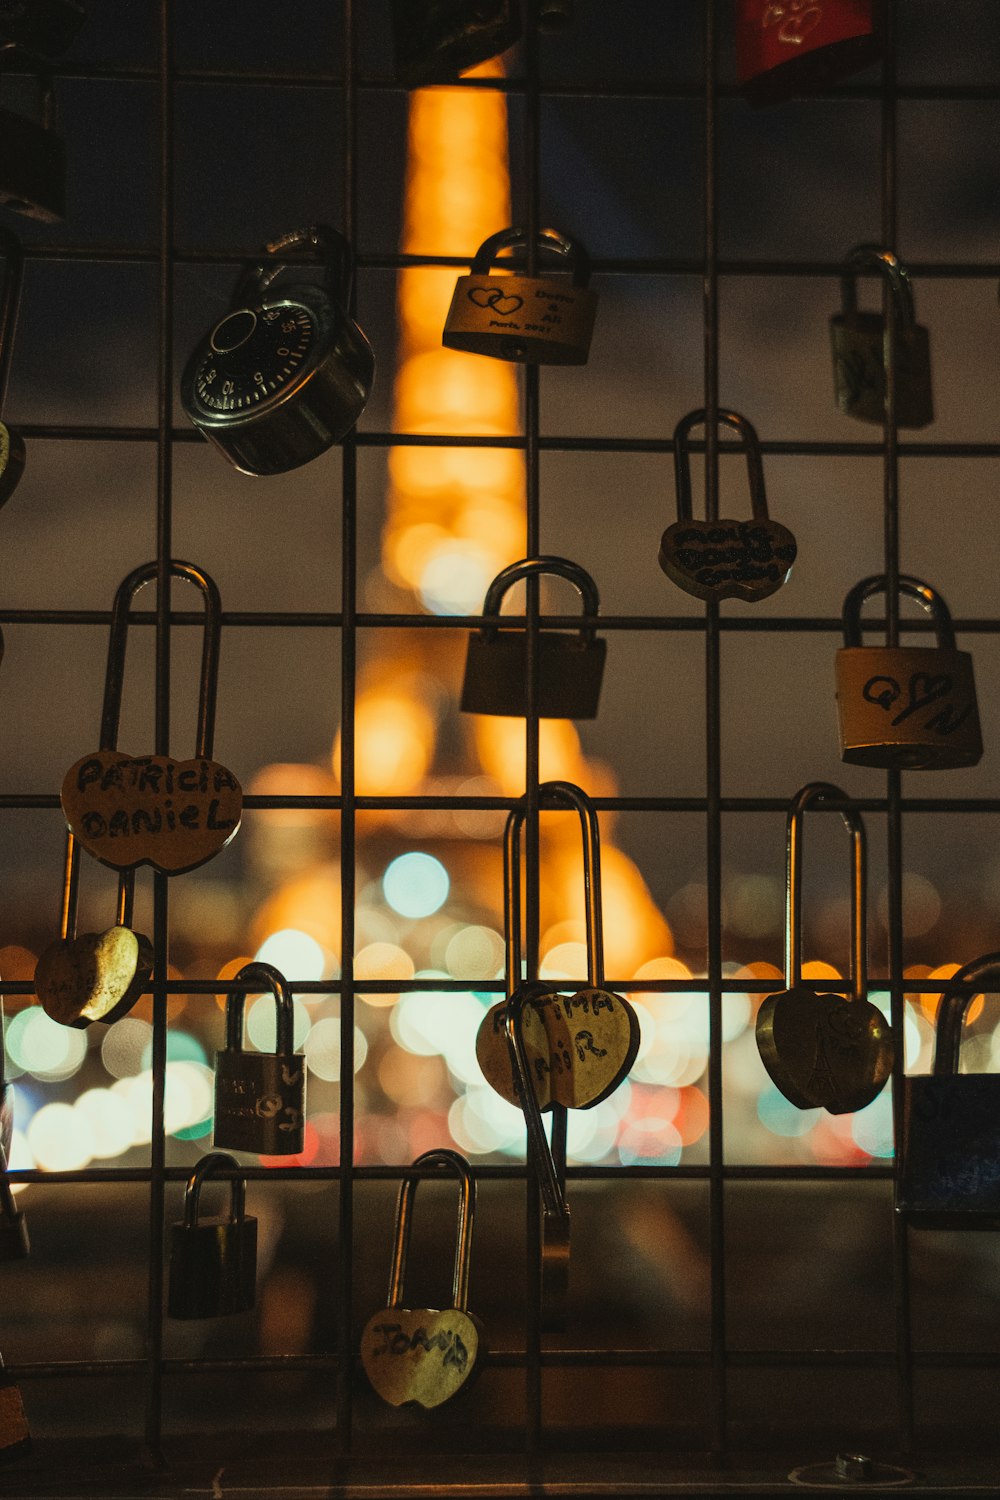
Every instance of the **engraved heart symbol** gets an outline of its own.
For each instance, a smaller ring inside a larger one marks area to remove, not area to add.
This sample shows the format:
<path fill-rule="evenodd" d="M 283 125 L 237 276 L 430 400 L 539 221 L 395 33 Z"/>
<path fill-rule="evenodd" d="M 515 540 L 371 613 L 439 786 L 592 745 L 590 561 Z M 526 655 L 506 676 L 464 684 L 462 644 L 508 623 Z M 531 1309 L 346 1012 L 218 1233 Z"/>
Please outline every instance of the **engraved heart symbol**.
<path fill-rule="evenodd" d="M 626 1000 L 611 991 L 590 986 L 569 997 L 553 992 L 533 998 L 524 1007 L 522 1025 L 525 1049 L 540 1109 L 549 1109 L 554 1102 L 570 1108 L 589 1108 L 610 1095 L 629 1072 L 636 1057 L 640 1038 L 637 1016 Z M 477 1058 L 486 1080 L 497 1093 L 515 1105 L 519 1103 L 505 1030 L 506 1002 L 501 1002 L 486 1012 L 477 1035 Z"/>
<path fill-rule="evenodd" d="M 849 1113 L 866 1107 L 880 1093 L 891 1073 L 894 1054 L 890 1022 L 876 1006 L 865 1000 L 795 989 L 768 996 L 759 1009 L 756 1025 L 757 1046 L 765 1068 L 778 1090 L 795 1106 L 802 1109 L 822 1107 L 832 1114 Z"/>
<path fill-rule="evenodd" d="M 702 599 L 738 598 L 751 602 L 762 600 L 774 593 L 788 580 L 797 552 L 794 536 L 786 527 L 770 519 L 756 519 L 748 521 L 719 520 L 715 521 L 687 520 L 674 523 L 663 532 L 659 554 L 660 566 L 669 578 L 688 593 Z"/>
<path fill-rule="evenodd" d="M 469 1381 L 487 1344 L 481 1324 L 472 1315 L 453 1309 L 443 1311 L 387 1307 L 374 1314 L 368 1321 L 362 1334 L 360 1350 L 363 1367 L 375 1392 L 393 1407 L 414 1403 L 430 1410 L 453 1398 Z"/>
<path fill-rule="evenodd" d="M 82 758 L 65 774 L 60 800 L 70 830 L 88 852 L 111 867 L 122 871 L 146 863 L 168 874 L 182 873 L 204 863 L 225 846 L 238 830 L 242 809 L 242 788 L 231 772 L 220 764 L 203 758 L 181 761 L 156 756 L 134 757 L 115 751 L 99 751 Z"/>
<path fill-rule="evenodd" d="M 137 1001 L 146 985 L 153 968 L 153 949 L 147 938 L 124 927 L 117 926 L 100 934 L 88 933 L 69 941 L 60 939 L 50 945 L 38 959 L 34 980 L 35 992 L 46 1014 L 61 1024 L 82 1029 L 95 1020 L 110 1024 L 125 1015 Z"/>
<path fill-rule="evenodd" d="M 468 299 L 482 308 L 490 308 L 502 316 L 508 316 L 523 308 L 523 299 L 515 295 L 505 295 L 501 287 L 477 287 L 467 291 Z"/>

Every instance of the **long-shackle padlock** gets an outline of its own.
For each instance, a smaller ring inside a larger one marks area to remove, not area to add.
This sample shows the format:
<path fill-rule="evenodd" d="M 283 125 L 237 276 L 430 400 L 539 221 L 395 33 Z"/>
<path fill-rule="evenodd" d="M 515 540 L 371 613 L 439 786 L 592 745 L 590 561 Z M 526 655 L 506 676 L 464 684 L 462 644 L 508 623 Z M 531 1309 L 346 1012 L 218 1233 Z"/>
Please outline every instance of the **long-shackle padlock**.
<path fill-rule="evenodd" d="M 306 1088 L 305 1058 L 294 1049 L 294 1011 L 291 990 L 285 977 L 271 964 L 255 961 L 241 967 L 233 982 L 246 988 L 229 992 L 226 1007 L 226 1048 L 216 1054 L 214 1145 L 278 1156 L 296 1155 L 303 1150 Z M 272 992 L 277 1012 L 275 1053 L 249 1053 L 244 1051 L 243 1038 L 246 991 L 259 984 Z"/>
<path fill-rule="evenodd" d="M 12 1093 L 5 1074 L 5 1052 L 2 1022 L 2 1006 L 0 1006 L 0 1262 L 27 1258 L 30 1252 L 30 1244 L 25 1213 L 17 1209 L 8 1174 L 12 1146 L 14 1117 Z"/>
<path fill-rule="evenodd" d="M 852 809 L 842 809 L 842 817 L 851 837 L 852 878 L 851 897 L 851 969 L 848 999 L 844 994 L 818 993 L 803 985 L 801 976 L 803 817 L 807 808 L 832 800 L 846 801 L 845 793 L 830 783 L 816 782 L 803 787 L 791 801 L 787 818 L 786 873 L 785 979 L 789 989 L 765 998 L 756 1020 L 756 1040 L 761 1059 L 776 1088 L 798 1109 L 822 1107 L 834 1115 L 864 1109 L 880 1092 L 891 1074 L 894 1052 L 890 1022 L 867 998 L 867 874 L 865 830 L 860 814 Z"/>
<path fill-rule="evenodd" d="M 387 1306 L 370 1317 L 362 1334 L 360 1348 L 362 1363 L 370 1383 L 379 1396 L 394 1407 L 413 1403 L 428 1409 L 442 1405 L 467 1387 L 486 1353 L 486 1336 L 481 1322 L 468 1311 L 468 1292 L 476 1198 L 475 1184 L 468 1160 L 451 1149 L 439 1148 L 421 1154 L 404 1177 L 398 1195 Z M 414 1202 L 421 1168 L 455 1172 L 460 1184 L 451 1307 L 445 1310 L 406 1307 L 404 1290 Z"/>
<path fill-rule="evenodd" d="M 580 565 L 561 557 L 546 555 L 513 563 L 496 576 L 490 585 L 483 604 L 484 625 L 469 636 L 460 708 L 464 712 L 523 717 L 527 712 L 527 629 L 502 630 L 500 612 L 504 596 L 518 580 L 554 574 L 571 582 L 580 594 L 584 615 L 578 634 L 538 630 L 536 709 L 539 717 L 583 719 L 596 717 L 606 655 L 606 642 L 595 634 L 595 622 L 599 609 L 599 594 L 593 578 Z"/>
<path fill-rule="evenodd" d="M 188 360 L 181 381 L 181 400 L 188 418 L 241 472 L 261 476 L 282 473 L 310 462 L 343 438 L 359 419 L 372 390 L 376 365 L 370 343 L 349 313 L 354 267 L 353 251 L 347 240 L 329 226 L 318 224 L 290 232 L 270 242 L 265 250 L 277 259 L 256 264 L 240 275 L 229 312 L 201 339 Z M 300 281 L 271 292 L 272 285 L 287 268 L 281 258 L 303 248 L 319 254 L 326 268 L 323 286 Z"/>
<path fill-rule="evenodd" d="M 235 1174 L 230 1181 L 230 1204 L 228 1217 L 207 1219 L 200 1216 L 200 1195 L 205 1178 L 222 1167 L 239 1173 L 239 1163 L 225 1152 L 210 1152 L 201 1159 L 185 1186 L 183 1219 L 171 1226 L 168 1296 L 168 1315 L 177 1319 L 198 1319 L 230 1315 L 252 1309 L 255 1299 L 257 1239 L 257 1218 L 245 1214 L 245 1178 Z"/>
<path fill-rule="evenodd" d="M 55 58 L 68 49 L 86 19 L 86 12 L 79 0 L 6 0 L 0 8 L 0 41 L 16 43 L 48 60 Z"/>
<path fill-rule="evenodd" d="M 876 62 L 883 52 L 880 19 L 877 0 L 736 0 L 736 46 L 738 82 L 749 102 L 759 107 L 825 89 L 832 83 Z"/>
<path fill-rule="evenodd" d="M 0 248 L 4 261 L 3 295 L 0 301 L 0 415 L 6 406 L 15 334 L 20 306 L 23 275 L 23 250 L 20 239 L 9 227 L 0 224 Z M 25 466 L 26 452 L 23 437 L 0 420 L 0 507 L 7 502 L 19 482 Z"/>
<path fill-rule="evenodd" d="M 233 773 L 212 758 L 221 632 L 221 601 L 216 583 L 206 572 L 190 563 L 172 559 L 167 567 L 171 577 L 189 581 L 201 591 L 205 609 L 195 758 L 183 762 L 159 755 L 131 756 L 117 749 L 130 607 L 138 591 L 159 576 L 156 561 L 139 566 L 123 580 L 115 595 L 109 639 L 99 751 L 80 758 L 65 775 L 60 802 L 70 830 L 89 853 L 114 869 L 127 869 L 146 863 L 167 874 L 178 874 L 204 864 L 228 843 L 240 825 L 243 791 Z"/>
<path fill-rule="evenodd" d="M 573 276 L 571 282 L 549 276 L 491 275 L 491 268 L 502 250 L 525 246 L 528 234 L 520 228 L 506 228 L 483 241 L 472 263 L 469 275 L 458 278 L 441 340 L 445 347 L 517 362 L 562 365 L 583 365 L 588 359 L 598 299 L 590 287 L 590 259 L 582 244 L 551 228 L 538 231 L 537 248 L 553 252 L 564 259 Z"/>
<path fill-rule="evenodd" d="M 699 408 L 681 419 L 674 431 L 674 454 L 678 520 L 663 531 L 659 553 L 659 565 L 670 579 L 689 594 L 704 600 L 734 597 L 753 602 L 765 598 L 777 591 L 788 578 L 798 550 L 792 532 L 768 516 L 761 450 L 756 430 L 746 418 L 735 411 L 721 410 L 717 421 L 738 433 L 739 445 L 746 457 L 752 516 L 751 520 L 693 520 L 689 446 L 691 430 L 706 422 L 706 411 Z"/>
<path fill-rule="evenodd" d="M 36 78 L 39 98 L 37 120 L 0 107 L 0 206 L 43 222 L 62 221 L 66 213 L 66 141 L 57 133 L 55 97 L 52 76 L 41 57 L 15 43 L 0 44 L 0 83 L 13 64 L 19 64 Z"/>
<path fill-rule="evenodd" d="M 885 768 L 936 770 L 975 765 L 983 755 L 971 654 L 957 649 L 950 613 L 941 595 L 927 583 L 909 575 L 899 575 L 900 593 L 918 602 L 935 622 L 935 647 L 863 646 L 861 630 L 861 608 L 868 599 L 887 590 L 886 575 L 873 575 L 858 582 L 846 595 L 843 608 L 844 646 L 836 655 L 837 698 L 842 759 L 847 762 Z"/>
<path fill-rule="evenodd" d="M 521 986 L 522 950 L 521 907 L 521 834 L 527 814 L 527 799 L 522 797 L 508 815 L 504 840 L 506 980 L 508 998 L 520 990 L 524 1004 L 523 1042 L 533 1076 L 537 1107 L 590 1108 L 609 1096 L 626 1077 L 636 1058 L 640 1037 L 638 1019 L 629 1002 L 605 986 L 599 822 L 592 802 L 580 788 L 567 781 L 542 782 L 538 792 L 542 806 L 570 807 L 579 817 L 582 843 L 587 955 L 587 984 L 570 996 L 561 995 L 555 982 L 531 985 L 526 993 Z M 520 1096 L 512 1057 L 503 1040 L 506 1027 L 506 1002 L 500 1002 L 485 1013 L 477 1037 L 477 1057 L 486 1080 L 507 1102 L 518 1103 Z"/>
<path fill-rule="evenodd" d="M 34 978 L 35 993 L 47 1015 L 58 1023 L 84 1030 L 94 1021 L 109 1025 L 124 1017 L 141 997 L 153 972 L 154 952 L 149 938 L 132 930 L 135 880 L 134 870 L 119 871 L 115 925 L 102 932 L 77 935 L 77 917 L 80 861 L 78 844 L 72 832 L 67 830 L 64 875 L 59 938 L 45 949 L 37 961 Z"/>
<path fill-rule="evenodd" d="M 857 275 L 866 269 L 878 271 L 888 281 L 895 310 L 895 420 L 898 427 L 921 428 L 934 421 L 928 330 L 915 322 L 912 286 L 906 268 L 890 250 L 863 244 L 849 254 L 841 284 L 842 310 L 830 319 L 836 403 L 842 412 L 860 420 L 881 424 L 887 419 L 889 351 L 890 329 L 881 311 L 859 311 L 857 303 Z"/>
<path fill-rule="evenodd" d="M 992 952 L 965 965 L 949 979 L 950 987 L 942 997 L 936 1023 L 935 1048 L 931 1074 L 905 1077 L 902 1134 L 902 1159 L 896 1194 L 896 1209 L 917 1227 L 936 1229 L 1000 1229 L 1000 1075 L 958 1072 L 964 1018 L 977 992 L 1000 990 L 1000 952 Z"/>

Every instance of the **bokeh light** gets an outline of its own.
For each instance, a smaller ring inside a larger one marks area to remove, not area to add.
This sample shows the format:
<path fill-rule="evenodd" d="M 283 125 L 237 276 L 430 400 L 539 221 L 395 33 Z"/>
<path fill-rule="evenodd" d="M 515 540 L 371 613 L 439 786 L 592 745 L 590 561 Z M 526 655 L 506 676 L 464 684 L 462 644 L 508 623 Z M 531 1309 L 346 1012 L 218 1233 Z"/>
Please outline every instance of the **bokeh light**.
<path fill-rule="evenodd" d="M 413 919 L 427 917 L 439 910 L 448 897 L 450 886 L 448 873 L 441 861 L 426 853 L 414 851 L 399 856 L 389 864 L 383 877 L 383 890 L 387 904 L 401 916 Z"/>
<path fill-rule="evenodd" d="M 327 971 L 327 957 L 318 941 L 308 933 L 292 928 L 283 928 L 269 935 L 259 947 L 255 956 L 257 961 L 270 964 L 286 977 L 302 981 L 314 981 L 322 979 Z"/>

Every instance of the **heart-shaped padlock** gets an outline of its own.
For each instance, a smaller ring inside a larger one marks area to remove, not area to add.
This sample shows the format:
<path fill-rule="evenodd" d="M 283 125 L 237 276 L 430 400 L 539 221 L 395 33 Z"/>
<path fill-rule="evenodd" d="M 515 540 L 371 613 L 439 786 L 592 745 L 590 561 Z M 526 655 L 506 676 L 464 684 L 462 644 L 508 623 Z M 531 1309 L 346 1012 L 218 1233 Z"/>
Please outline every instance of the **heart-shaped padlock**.
<path fill-rule="evenodd" d="M 0 413 L 6 404 L 14 340 L 20 303 L 23 272 L 23 249 L 18 236 L 6 226 L 0 225 L 0 251 L 4 259 L 4 285 L 0 308 Z M 0 507 L 7 502 L 19 482 L 25 468 L 26 452 L 23 437 L 0 420 Z"/>
<path fill-rule="evenodd" d="M 852 953 L 850 998 L 836 994 L 816 994 L 802 983 L 801 972 L 803 811 L 822 802 L 847 800 L 844 793 L 829 783 L 806 785 L 791 802 L 787 822 L 786 897 L 786 990 L 765 998 L 756 1020 L 756 1044 L 767 1072 L 778 1089 L 796 1108 L 823 1108 L 835 1115 L 863 1109 L 880 1093 L 892 1071 L 894 1050 L 890 1021 L 867 999 L 866 852 L 864 824 L 855 809 L 841 810 L 852 839 Z"/>
<path fill-rule="evenodd" d="M 467 1311 L 469 1274 L 475 1206 L 475 1186 L 467 1159 L 448 1148 L 426 1152 L 414 1161 L 412 1169 L 436 1167 L 457 1172 L 460 1182 L 460 1202 L 451 1309 L 404 1308 L 404 1284 L 414 1198 L 419 1177 L 411 1174 L 403 1178 L 398 1199 L 388 1305 L 370 1317 L 361 1335 L 361 1361 L 372 1387 L 381 1398 L 393 1406 L 413 1404 L 429 1409 L 445 1404 L 467 1386 L 487 1349 L 482 1323 Z"/>

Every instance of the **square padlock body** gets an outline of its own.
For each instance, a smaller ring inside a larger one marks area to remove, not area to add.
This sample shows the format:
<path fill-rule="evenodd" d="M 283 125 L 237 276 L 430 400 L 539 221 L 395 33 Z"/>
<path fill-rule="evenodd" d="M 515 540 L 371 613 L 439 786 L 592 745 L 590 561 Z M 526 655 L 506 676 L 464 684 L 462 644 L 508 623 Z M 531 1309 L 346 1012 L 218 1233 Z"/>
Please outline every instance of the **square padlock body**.
<path fill-rule="evenodd" d="M 606 642 L 600 638 L 586 643 L 579 635 L 543 631 L 538 633 L 537 712 L 543 718 L 593 719 L 597 714 L 606 653 Z M 485 637 L 480 631 L 470 632 L 460 707 L 464 712 L 520 717 L 527 714 L 527 636 L 525 631 L 500 631 Z"/>
<path fill-rule="evenodd" d="M 66 158 L 65 141 L 52 130 L 46 130 L 38 121 L 0 108 L 0 205 L 43 222 L 55 222 L 65 219 L 66 195 Z"/>
<path fill-rule="evenodd" d="M 249 1310 L 254 1306 L 255 1294 L 257 1242 L 257 1218 L 250 1216 L 241 1220 L 203 1219 L 193 1226 L 178 1222 L 171 1225 L 168 1297 L 168 1315 L 177 1319 L 191 1319 L 230 1315 Z"/>
<path fill-rule="evenodd" d="M 518 40 L 521 32 L 520 0 L 393 0 L 392 15 L 395 71 L 398 81 L 410 85 L 453 82 L 464 71 L 504 52 Z"/>
<path fill-rule="evenodd" d="M 836 402 L 843 413 L 859 420 L 881 425 L 884 419 L 886 383 L 884 344 L 884 320 L 881 313 L 858 311 L 831 317 L 830 323 Z M 918 429 L 930 424 L 934 418 L 928 329 L 923 325 L 897 326 L 896 355 L 896 427 Z"/>
<path fill-rule="evenodd" d="M 928 1075 L 905 1078 L 904 1090 L 902 1162 L 895 1207 L 917 1227 L 936 1229 L 1000 1229 L 1000 1074 L 963 1074 L 959 1075 Z"/>
<path fill-rule="evenodd" d="M 216 1146 L 277 1156 L 296 1155 L 303 1149 L 305 1100 L 305 1059 L 300 1055 L 283 1056 L 225 1049 L 216 1056 L 214 1140 Z"/>
<path fill-rule="evenodd" d="M 458 278 L 441 340 L 446 347 L 515 362 L 560 365 L 581 365 L 587 362 L 596 314 L 597 296 L 589 287 L 575 286 L 569 278 L 530 277 L 506 274 L 501 276 L 471 275 Z"/>
<path fill-rule="evenodd" d="M 883 768 L 916 769 L 950 769 L 977 764 L 982 755 L 982 744 L 971 655 L 955 648 L 841 647 L 836 656 L 837 699 L 842 758 L 845 762 Z"/>

